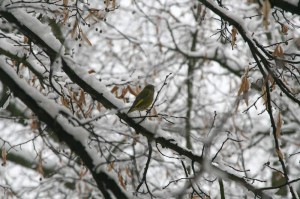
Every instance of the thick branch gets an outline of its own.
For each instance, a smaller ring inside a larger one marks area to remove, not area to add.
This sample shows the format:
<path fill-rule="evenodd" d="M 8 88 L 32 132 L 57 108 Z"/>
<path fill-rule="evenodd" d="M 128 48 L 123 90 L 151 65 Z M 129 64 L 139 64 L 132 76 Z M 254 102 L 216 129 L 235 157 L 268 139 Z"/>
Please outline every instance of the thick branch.
<path fill-rule="evenodd" d="M 279 87 L 286 96 L 296 103 L 300 105 L 300 100 L 295 97 L 281 80 L 275 76 L 275 75 L 271 70 L 269 66 L 269 62 L 265 56 L 259 50 L 260 46 L 256 44 L 255 40 L 247 30 L 248 29 L 244 27 L 243 19 L 230 13 L 226 10 L 225 9 L 220 7 L 210 0 L 198 0 L 201 2 L 216 14 L 222 18 L 223 20 L 227 21 L 236 28 L 241 35 L 244 40 L 248 45 L 251 50 L 260 58 L 265 68 L 272 76 L 274 80 Z"/>
<path fill-rule="evenodd" d="M 8 85 L 9 85 L 16 95 L 39 116 L 41 116 L 41 120 L 45 121 L 49 126 L 53 128 L 60 138 L 66 142 L 70 147 L 73 150 L 81 157 L 91 171 L 100 189 L 104 194 L 108 194 L 107 189 L 111 189 L 116 195 L 123 194 L 113 180 L 104 172 L 97 173 L 93 172 L 91 159 L 86 152 L 82 145 L 78 146 L 76 145 L 81 143 L 76 141 L 72 136 L 62 132 L 64 131 L 49 115 L 46 110 L 40 110 L 37 103 L 31 99 L 29 94 L 24 93 L 13 80 L 6 75 L 1 67 L 0 74 L 0 78 Z M 200 164 L 204 164 L 202 156 L 196 155 L 189 150 L 187 150 L 181 147 L 176 143 L 171 140 L 168 140 L 163 137 L 159 137 L 153 132 L 137 122 L 126 114 L 119 111 L 116 114 L 120 119 L 149 139 L 161 144 L 162 146 L 170 149 L 176 151 L 179 155 L 184 156 Z M 61 57 L 63 69 L 70 79 L 81 87 L 95 99 L 104 105 L 107 109 L 118 109 L 118 107 L 106 98 L 103 94 L 98 92 L 97 85 L 90 85 L 82 78 L 80 69 L 69 62 L 66 57 Z M 17 19 L 10 13 L 0 11 L 0 14 L 6 18 L 9 21 L 16 24 L 21 32 L 38 44 L 47 53 L 51 60 L 61 53 L 55 52 L 51 47 L 36 34 L 25 27 L 20 22 L 16 22 Z M 227 178 L 236 182 L 237 182 L 262 198 L 272 198 L 261 191 L 257 189 L 242 178 L 224 171 L 217 167 L 211 164 L 205 164 L 207 166 L 206 170 L 213 173 L 221 178 Z M 120 198 L 126 198 L 124 194 L 124 197 L 117 197 Z"/>
<path fill-rule="evenodd" d="M 41 121 L 45 122 L 56 134 L 59 139 L 65 142 L 70 148 L 73 151 L 79 156 L 90 171 L 92 173 L 93 177 L 102 193 L 103 193 L 104 197 L 110 199 L 112 193 L 118 198 L 128 198 L 115 181 L 109 175 L 102 171 L 96 172 L 94 163 L 93 165 L 93 160 L 86 150 L 84 146 L 77 140 L 72 135 L 73 132 L 68 132 L 66 128 L 60 123 L 57 120 L 58 114 L 54 118 L 49 112 L 45 106 L 40 106 L 44 104 L 39 102 L 43 100 L 47 101 L 44 96 L 38 93 L 38 91 L 32 89 L 26 82 L 19 80 L 19 78 L 14 72 L 12 68 L 8 65 L 7 65 L 2 57 L 0 60 L 0 78 L 3 83 L 9 86 L 9 88 L 13 91 L 15 95 L 19 98 L 39 117 Z M 38 95 L 37 99 L 33 98 Z"/>

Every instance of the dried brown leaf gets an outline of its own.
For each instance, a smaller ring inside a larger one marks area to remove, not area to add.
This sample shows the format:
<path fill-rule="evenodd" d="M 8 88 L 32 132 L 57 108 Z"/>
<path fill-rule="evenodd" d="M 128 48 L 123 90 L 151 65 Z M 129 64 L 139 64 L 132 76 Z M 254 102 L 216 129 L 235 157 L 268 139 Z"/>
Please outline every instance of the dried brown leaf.
<path fill-rule="evenodd" d="M 42 161 L 42 153 L 40 152 L 38 156 L 39 160 L 38 158 L 38 165 L 37 169 L 38 173 L 40 173 L 44 178 L 44 173 Z"/>
<path fill-rule="evenodd" d="M 282 24 L 281 26 L 281 30 L 283 34 L 287 35 L 287 33 L 289 29 L 289 28 L 286 24 Z"/>
<path fill-rule="evenodd" d="M 66 97 L 62 97 L 60 98 L 62 105 L 66 106 L 64 107 L 69 107 L 69 103 L 68 99 L 64 98 Z"/>
<path fill-rule="evenodd" d="M 98 20 L 103 20 L 105 18 L 106 14 L 106 12 L 104 11 L 98 10 L 100 9 L 91 8 L 89 9 L 89 13 L 85 18 L 85 20 L 89 18 L 91 18 L 97 21 Z"/>
<path fill-rule="evenodd" d="M 113 170 L 114 166 L 114 162 L 110 162 L 112 163 L 108 164 L 108 169 L 107 169 L 109 172 Z"/>
<path fill-rule="evenodd" d="M 114 86 L 111 91 L 111 93 L 116 93 L 119 88 L 118 86 Z"/>
<path fill-rule="evenodd" d="M 87 168 L 82 166 L 80 171 L 79 174 L 79 179 L 81 179 L 87 174 L 88 170 Z"/>
<path fill-rule="evenodd" d="M 125 170 L 126 173 L 128 177 L 132 178 L 132 175 L 130 169 L 129 170 L 128 165 Z"/>
<path fill-rule="evenodd" d="M 68 0 L 63 0 L 63 4 L 64 6 L 68 6 Z"/>
<path fill-rule="evenodd" d="M 77 101 L 81 104 L 85 105 L 86 103 L 85 93 L 84 93 L 83 89 L 80 90 L 80 94 L 79 101 Z"/>
<path fill-rule="evenodd" d="M 199 195 L 195 193 L 194 193 L 192 197 L 192 199 L 200 199 Z M 204 198 L 202 197 L 200 198 L 207 199 L 211 198 L 208 196 L 206 196 L 208 197 L 204 196 Z"/>
<path fill-rule="evenodd" d="M 28 37 L 24 36 L 23 40 L 25 44 L 29 43 L 29 41 Z"/>
<path fill-rule="evenodd" d="M 262 8 L 263 20 L 263 24 L 266 30 L 268 30 L 269 20 L 269 15 L 271 8 L 271 6 L 269 0 L 264 0 Z"/>
<path fill-rule="evenodd" d="M 127 93 L 128 92 L 128 88 L 123 88 L 122 91 L 121 95 L 117 98 L 123 99 Z"/>
<path fill-rule="evenodd" d="M 86 41 L 91 47 L 92 45 L 92 44 L 86 35 L 81 29 L 80 32 L 84 41 Z"/>
<path fill-rule="evenodd" d="M 110 0 L 105 0 L 105 5 L 107 9 L 110 3 Z"/>
<path fill-rule="evenodd" d="M 19 65 L 17 64 L 19 63 L 15 60 L 12 60 L 12 64 L 15 66 Z M 21 76 L 21 78 L 22 78 L 22 77 Z"/>
<path fill-rule="evenodd" d="M 232 50 L 236 42 L 237 38 L 236 39 L 238 32 L 237 30 L 234 26 L 231 31 L 231 40 Z"/>
<path fill-rule="evenodd" d="M 69 17 L 69 11 L 66 7 L 63 12 L 64 14 L 63 23 L 61 24 L 65 25 Z"/>
<path fill-rule="evenodd" d="M 96 11 L 90 10 L 89 9 L 89 14 L 83 19 L 86 20 L 94 15 L 93 11 L 94 12 Z"/>
<path fill-rule="evenodd" d="M 5 148 L 3 146 L 1 155 L 2 157 L 2 162 L 3 160 L 2 166 L 6 166 L 7 162 L 7 152 Z"/>
<path fill-rule="evenodd" d="M 279 111 L 277 117 L 276 132 L 276 137 L 277 139 L 280 138 L 281 134 L 282 122 L 281 114 Z"/>
<path fill-rule="evenodd" d="M 123 177 L 121 173 L 121 171 L 118 172 L 118 177 L 120 185 L 126 190 L 126 185 Z"/>
<path fill-rule="evenodd" d="M 38 78 L 34 75 L 33 74 L 31 81 L 32 85 L 34 85 L 37 79 Z"/>
<path fill-rule="evenodd" d="M 71 37 L 74 38 L 76 33 L 76 30 L 78 26 L 78 20 L 76 19 L 73 26 L 71 33 Z"/>
<path fill-rule="evenodd" d="M 276 149 L 276 152 L 279 158 L 282 160 L 284 159 L 284 156 L 280 149 Z"/>
<path fill-rule="evenodd" d="M 278 44 L 272 54 L 274 57 L 279 57 L 280 58 L 284 57 L 284 53 L 283 48 L 279 45 Z"/>
<path fill-rule="evenodd" d="M 263 84 L 262 89 L 261 93 L 262 91 L 262 96 L 264 103 L 263 103 L 265 106 L 268 111 L 267 99 L 268 100 L 267 95 L 266 91 L 267 92 L 265 84 Z"/>
<path fill-rule="evenodd" d="M 96 73 L 96 71 L 92 69 L 88 71 L 88 74 Z"/>
<path fill-rule="evenodd" d="M 270 92 L 274 91 L 276 87 L 276 84 L 274 78 L 270 75 L 268 75 L 268 79 L 269 79 L 271 85 L 271 89 Z"/>
<path fill-rule="evenodd" d="M 112 0 L 112 8 L 115 9 L 116 7 L 116 0 Z"/>
<path fill-rule="evenodd" d="M 85 117 L 87 118 L 91 118 L 94 105 L 92 104 L 90 104 L 88 109 L 85 113 Z"/>
<path fill-rule="evenodd" d="M 137 95 L 136 91 L 133 90 L 131 86 L 128 85 L 127 88 L 130 93 L 135 96 L 137 96 Z"/>
<path fill-rule="evenodd" d="M 97 109 L 100 113 L 102 105 L 99 101 L 97 104 Z"/>
<path fill-rule="evenodd" d="M 65 26 L 67 19 L 68 21 L 69 15 L 69 11 L 67 7 L 68 5 L 68 0 L 63 0 L 64 11 L 63 12 L 64 14 L 63 23 Z"/>
<path fill-rule="evenodd" d="M 243 74 L 242 79 L 240 87 L 238 91 L 238 96 L 240 96 L 243 92 L 243 98 L 247 106 L 248 106 L 248 104 L 249 98 L 248 93 L 250 86 L 249 80 L 248 79 L 248 75 L 249 69 L 246 69 L 246 71 L 244 75 Z"/>
<path fill-rule="evenodd" d="M 249 90 L 249 81 L 247 75 L 243 75 L 242 78 L 241 84 L 239 89 L 238 94 L 239 95 L 242 93 L 248 92 Z"/>
<path fill-rule="evenodd" d="M 69 93 L 71 97 L 71 99 L 78 103 L 77 97 L 77 93 L 75 92 L 73 92 L 69 90 Z"/>
<path fill-rule="evenodd" d="M 39 128 L 39 124 L 38 120 L 34 119 L 33 119 L 30 125 L 30 128 L 33 130 L 35 130 Z"/>

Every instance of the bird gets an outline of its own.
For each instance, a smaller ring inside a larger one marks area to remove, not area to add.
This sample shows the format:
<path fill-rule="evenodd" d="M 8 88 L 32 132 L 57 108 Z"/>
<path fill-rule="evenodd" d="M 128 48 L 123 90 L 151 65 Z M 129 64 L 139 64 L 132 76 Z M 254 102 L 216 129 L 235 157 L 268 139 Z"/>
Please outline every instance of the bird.
<path fill-rule="evenodd" d="M 149 84 L 144 87 L 144 88 L 136 97 L 136 98 L 131 107 L 127 113 L 127 114 L 137 110 L 140 111 L 146 110 L 152 103 L 153 102 L 154 94 L 154 85 L 150 84 Z"/>

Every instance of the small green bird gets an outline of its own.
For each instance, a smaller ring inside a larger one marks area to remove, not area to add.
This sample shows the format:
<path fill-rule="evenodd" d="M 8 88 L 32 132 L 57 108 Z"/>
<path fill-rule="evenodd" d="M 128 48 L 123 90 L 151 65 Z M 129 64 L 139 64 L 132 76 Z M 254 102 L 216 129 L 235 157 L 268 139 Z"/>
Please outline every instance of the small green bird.
<path fill-rule="evenodd" d="M 127 113 L 127 114 L 137 110 L 140 111 L 146 110 L 152 103 L 153 102 L 154 94 L 154 86 L 150 84 L 148 84 L 136 97 L 136 98 L 131 107 Z"/>

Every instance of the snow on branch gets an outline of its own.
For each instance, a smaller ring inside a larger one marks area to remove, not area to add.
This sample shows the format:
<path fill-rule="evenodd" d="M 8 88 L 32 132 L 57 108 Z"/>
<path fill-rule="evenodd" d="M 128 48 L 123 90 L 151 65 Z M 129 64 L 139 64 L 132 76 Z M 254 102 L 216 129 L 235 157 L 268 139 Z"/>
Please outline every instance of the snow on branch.
<path fill-rule="evenodd" d="M 58 56 L 61 61 L 64 72 L 69 76 L 71 80 L 82 88 L 95 99 L 104 105 L 108 109 L 115 109 L 118 117 L 150 140 L 158 143 L 165 147 L 175 151 L 180 155 L 188 158 L 197 163 L 206 165 L 206 171 L 211 172 L 222 178 L 226 178 L 239 183 L 250 190 L 255 194 L 263 198 L 272 198 L 245 181 L 243 178 L 223 170 L 207 162 L 200 156 L 195 154 L 189 150 L 182 147 L 177 143 L 158 135 L 164 134 L 158 125 L 147 121 L 139 124 L 137 119 L 130 118 L 123 110 L 123 104 L 113 96 L 101 82 L 94 77 L 78 67 L 69 57 L 62 55 L 61 46 L 57 42 L 51 43 L 52 36 L 51 35 L 39 30 L 45 27 L 38 20 L 34 25 L 34 29 L 32 23 L 23 22 L 22 19 L 28 16 L 21 18 L 15 16 L 16 12 L 0 11 L 0 14 L 10 22 L 15 24 L 23 34 L 28 37 L 42 49 L 44 50 L 53 62 Z M 0 76 L 2 81 L 9 86 L 24 103 L 29 107 L 46 123 L 56 132 L 58 137 L 66 142 L 72 150 L 76 152 L 83 160 L 92 173 L 102 193 L 109 198 L 109 193 L 113 193 L 120 198 L 128 198 L 115 181 L 103 171 L 96 172 L 94 169 L 100 160 L 95 157 L 95 153 L 89 149 L 84 141 L 88 140 L 89 133 L 80 127 L 75 127 L 70 124 L 71 116 L 66 109 L 60 108 L 50 100 L 47 99 L 19 80 L 18 76 L 14 72 L 2 59 L 0 65 Z M 211 4 L 212 10 L 222 14 L 223 12 Z M 231 16 L 226 15 L 224 20 L 231 19 Z M 237 28 L 243 30 L 243 26 Z M 201 1 L 208 2 L 213 3 L 210 1 Z M 110 188 L 110 192 L 106 191 Z M 237 26 L 239 23 L 236 20 Z M 27 15 L 25 12 L 23 15 Z"/>
<path fill-rule="evenodd" d="M 10 87 L 10 88 L 15 94 L 18 97 L 43 121 L 54 131 L 59 139 L 67 143 L 70 148 L 82 159 L 84 163 L 89 169 L 103 194 L 107 198 L 111 198 L 115 197 L 120 198 L 129 198 L 118 184 L 115 179 L 96 166 L 106 160 L 100 158 L 96 151 L 89 147 L 88 148 L 89 132 L 82 127 L 73 125 L 71 113 L 64 107 L 58 105 L 54 102 L 45 97 L 36 90 L 28 85 L 25 81 L 19 78 L 15 72 L 5 61 L 4 57 L 0 57 L 0 77 L 2 82 Z"/>

